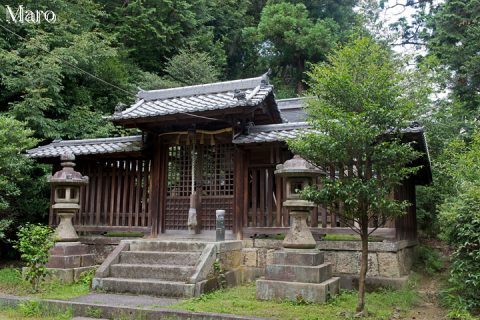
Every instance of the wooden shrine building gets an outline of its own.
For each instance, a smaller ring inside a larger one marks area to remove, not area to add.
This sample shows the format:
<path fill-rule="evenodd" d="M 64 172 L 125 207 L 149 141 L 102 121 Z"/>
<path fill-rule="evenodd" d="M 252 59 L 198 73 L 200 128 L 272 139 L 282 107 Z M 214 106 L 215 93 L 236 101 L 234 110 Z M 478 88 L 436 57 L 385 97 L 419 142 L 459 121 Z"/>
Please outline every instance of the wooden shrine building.
<path fill-rule="evenodd" d="M 108 231 L 140 231 L 153 236 L 172 230 L 186 230 L 192 187 L 196 190 L 198 197 L 198 218 L 202 230 L 215 230 L 215 209 L 226 209 L 225 225 L 237 238 L 285 232 L 289 224 L 288 212 L 282 207 L 285 191 L 282 179 L 274 175 L 275 166 L 293 157 L 284 140 L 308 128 L 301 99 L 276 100 L 273 87 L 265 76 L 254 78 L 178 88 L 138 92 L 136 103 L 125 109 L 118 107 L 109 120 L 128 128 L 138 128 L 142 134 L 136 136 L 75 140 L 60 140 L 28 151 L 29 156 L 43 162 L 54 164 L 54 171 L 58 168 L 60 154 L 71 152 L 76 155 L 77 170 L 89 177 L 90 183 L 81 191 L 81 210 L 73 221 L 77 231 L 88 233 L 100 233 Z M 395 191 L 395 197 L 412 203 L 406 215 L 379 228 L 377 235 L 392 239 L 411 239 L 416 237 L 415 186 L 432 182 L 426 142 L 422 127 L 411 127 L 404 130 L 406 140 L 415 142 L 416 148 L 424 153 L 417 161 L 423 168 Z M 328 211 L 321 207 L 314 209 L 309 221 L 313 234 L 349 233 L 350 229 L 343 226 L 338 218 L 343 206 L 339 203 L 335 210 Z M 331 166 L 328 171 L 332 176 L 348 172 L 347 168 L 342 169 Z M 49 224 L 56 224 L 56 217 L 50 211 Z"/>

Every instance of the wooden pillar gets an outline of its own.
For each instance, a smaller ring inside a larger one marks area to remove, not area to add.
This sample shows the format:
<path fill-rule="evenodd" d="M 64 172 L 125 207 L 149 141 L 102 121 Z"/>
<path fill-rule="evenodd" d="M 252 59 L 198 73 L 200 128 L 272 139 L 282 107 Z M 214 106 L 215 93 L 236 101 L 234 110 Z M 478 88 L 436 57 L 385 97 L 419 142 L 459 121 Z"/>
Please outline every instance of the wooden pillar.
<path fill-rule="evenodd" d="M 160 140 L 159 149 L 161 159 L 160 164 L 161 171 L 159 180 L 160 184 L 160 192 L 158 196 L 159 198 L 159 206 L 158 226 L 160 234 L 165 232 L 165 220 L 166 200 L 167 194 L 168 160 L 169 160 L 168 155 L 168 146 L 164 144 Z"/>
<path fill-rule="evenodd" d="M 150 178 L 151 183 L 150 202 L 150 219 L 148 219 L 149 223 L 151 227 L 151 232 L 152 236 L 156 236 L 163 231 L 161 227 L 163 218 L 162 201 L 161 202 L 163 187 L 162 178 L 163 172 L 162 167 L 163 163 L 162 159 L 163 151 L 158 135 L 154 137 L 153 155 L 153 159 L 151 167 Z"/>
<path fill-rule="evenodd" d="M 236 146 L 234 154 L 234 190 L 233 223 L 233 231 L 237 239 L 242 239 L 243 213 L 245 209 L 244 206 L 244 198 L 243 196 L 245 191 L 244 188 L 244 178 L 247 173 L 245 173 L 245 163 L 244 159 L 245 155 L 245 151 Z"/>

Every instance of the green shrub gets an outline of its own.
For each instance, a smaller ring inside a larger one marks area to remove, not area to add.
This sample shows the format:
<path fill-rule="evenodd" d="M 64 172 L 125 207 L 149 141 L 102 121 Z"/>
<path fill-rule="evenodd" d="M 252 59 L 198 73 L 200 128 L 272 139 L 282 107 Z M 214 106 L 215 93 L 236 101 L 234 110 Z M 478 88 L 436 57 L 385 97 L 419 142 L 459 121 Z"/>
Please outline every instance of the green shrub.
<path fill-rule="evenodd" d="M 455 299 L 455 305 L 458 310 L 464 309 L 476 313 L 480 313 L 480 203 L 480 188 L 471 186 L 453 200 L 442 206 L 442 216 L 445 223 L 446 236 L 449 242 L 454 248 L 449 281 L 450 287 L 450 293 Z"/>
<path fill-rule="evenodd" d="M 89 288 L 91 288 L 93 279 L 95 276 L 96 269 L 94 268 L 90 269 L 92 270 L 86 271 L 81 273 L 79 278 L 77 282 L 83 284 L 88 285 Z"/>
<path fill-rule="evenodd" d="M 26 269 L 25 268 L 24 277 L 32 286 L 33 292 L 38 292 L 40 284 L 44 279 L 48 273 L 45 265 L 48 261 L 49 251 L 55 244 L 53 234 L 53 230 L 49 227 L 37 224 L 27 224 L 19 228 L 17 235 L 18 239 L 13 246 L 20 252 L 22 260 L 24 260 Z"/>
<path fill-rule="evenodd" d="M 419 245 L 415 248 L 414 263 L 414 269 L 418 271 L 426 274 L 430 276 L 442 270 L 444 263 L 441 255 L 439 251 L 425 245 Z"/>

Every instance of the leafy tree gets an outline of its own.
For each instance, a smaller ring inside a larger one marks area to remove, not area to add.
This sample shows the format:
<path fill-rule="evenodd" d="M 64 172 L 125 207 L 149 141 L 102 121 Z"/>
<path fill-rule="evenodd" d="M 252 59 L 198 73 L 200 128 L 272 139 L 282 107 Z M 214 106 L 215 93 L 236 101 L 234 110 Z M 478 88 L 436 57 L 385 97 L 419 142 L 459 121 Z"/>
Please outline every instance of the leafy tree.
<path fill-rule="evenodd" d="M 292 75 L 298 91 L 303 91 L 303 85 L 301 81 L 307 61 L 316 62 L 323 60 L 326 54 L 335 45 L 338 38 L 338 25 L 333 19 L 329 18 L 314 20 L 309 17 L 309 13 L 305 5 L 301 3 L 294 4 L 286 2 L 270 3 L 262 10 L 261 19 L 256 30 L 250 29 L 250 31 L 255 33 L 259 42 L 258 47 L 261 56 L 267 57 L 274 65 L 285 70 L 292 69 L 294 70 Z"/>
<path fill-rule="evenodd" d="M 32 130 L 25 128 L 25 124 L 16 120 L 11 117 L 0 115 L 0 203 L 0 212 L 4 211 L 10 207 L 10 199 L 20 193 L 18 186 L 20 180 L 25 179 L 24 175 L 30 164 L 30 160 L 20 153 L 25 149 L 33 147 L 37 141 L 31 137 L 33 133 Z"/>
<path fill-rule="evenodd" d="M 207 53 L 182 50 L 176 55 L 169 60 L 165 69 L 168 78 L 182 86 L 209 83 L 218 81 L 220 73 L 218 69 L 216 69 L 212 60 Z"/>
<path fill-rule="evenodd" d="M 27 128 L 25 123 L 14 119 L 13 117 L 0 114 L 0 240 L 4 241 L 0 247 L 10 247 L 7 240 L 12 238 L 18 225 L 30 221 L 37 221 L 42 219 L 48 213 L 48 200 L 49 190 L 46 181 L 46 176 L 48 171 L 45 165 L 33 164 L 31 160 L 21 153 L 26 149 L 33 147 L 38 141 L 32 137 L 33 131 Z M 0 251 L 0 259 L 6 255 L 12 255 L 12 250 L 1 250 Z"/>
<path fill-rule="evenodd" d="M 0 42 L 0 110 L 9 113 L 19 120 L 27 122 L 29 128 L 33 130 L 36 137 L 43 139 L 63 137 L 81 137 L 107 134 L 106 125 L 101 119 L 102 114 L 106 112 L 111 113 L 118 101 L 131 99 L 128 93 L 116 89 L 78 69 L 80 68 L 120 88 L 129 88 L 128 67 L 120 52 L 113 47 L 113 38 L 95 28 L 102 13 L 97 5 L 90 0 L 80 0 L 73 4 L 65 5 L 64 1 L 29 1 L 12 1 L 11 6 L 22 4 L 26 7 L 51 9 L 58 14 L 57 23 L 25 24 L 3 24 L 4 28 L 0 28 L 0 37 L 7 40 Z M 84 125 L 84 130 L 74 130 L 67 121 L 71 116 L 76 117 L 78 126 Z M 100 126 L 88 125 L 93 118 Z M 4 14 L 5 7 L 0 6 L 0 12 Z"/>
<path fill-rule="evenodd" d="M 405 201 L 392 200 L 389 195 L 401 182 L 419 169 L 408 165 L 419 155 L 410 144 L 402 143 L 402 128 L 406 127 L 414 114 L 415 105 L 412 98 L 418 93 L 409 89 L 408 76 L 401 68 L 401 63 L 393 57 L 390 51 L 370 38 L 352 39 L 348 44 L 333 51 L 328 57 L 328 63 L 315 65 L 309 73 L 309 95 L 315 97 L 310 100 L 306 109 L 309 116 L 309 121 L 315 130 L 289 142 L 291 149 L 319 167 L 328 168 L 328 164 L 334 164 L 339 172 L 338 177 L 325 176 L 319 186 L 308 187 L 303 193 L 303 197 L 316 203 L 330 205 L 340 202 L 344 203 L 343 221 L 361 236 L 362 249 L 357 312 L 363 312 L 365 303 L 365 281 L 368 265 L 368 237 L 373 231 L 367 229 L 372 221 L 387 217 L 392 218 L 403 215 L 410 204 Z M 354 167 L 348 171 L 348 166 Z"/>
<path fill-rule="evenodd" d="M 480 49 L 480 44 L 478 40 L 480 36 L 480 30 L 478 26 L 478 20 L 480 17 L 480 2 L 469 0 L 448 0 L 441 4 L 431 19 L 429 25 L 432 31 L 432 35 L 426 38 L 429 53 L 437 57 L 441 65 L 446 67 L 449 72 L 448 83 L 452 89 L 455 97 L 458 101 L 462 102 L 467 115 L 476 116 L 478 112 L 478 108 L 480 101 L 478 94 L 480 87 L 480 62 L 478 58 L 478 53 Z"/>
<path fill-rule="evenodd" d="M 480 134 L 478 130 L 473 136 L 473 140 L 469 143 L 459 139 L 453 140 L 446 149 L 446 153 L 450 154 L 450 163 L 444 170 L 450 179 L 449 181 L 452 186 L 451 192 L 440 207 L 440 217 L 444 237 L 454 248 L 449 281 L 450 285 L 450 295 L 454 299 L 453 304 L 454 309 L 480 313 L 480 300 L 478 294 L 480 287 L 480 276 L 478 272 L 480 268 L 480 162 Z"/>

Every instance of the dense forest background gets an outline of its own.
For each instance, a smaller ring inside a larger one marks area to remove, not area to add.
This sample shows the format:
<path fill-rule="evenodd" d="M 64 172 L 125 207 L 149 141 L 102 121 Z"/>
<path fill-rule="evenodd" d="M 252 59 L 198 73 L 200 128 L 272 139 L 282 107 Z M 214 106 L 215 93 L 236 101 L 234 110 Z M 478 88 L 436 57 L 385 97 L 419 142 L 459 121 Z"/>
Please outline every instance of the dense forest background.
<path fill-rule="evenodd" d="M 271 77 L 277 98 L 296 97 L 306 89 L 305 74 L 312 64 L 322 63 L 333 48 L 359 35 L 369 35 L 398 53 L 407 51 L 414 54 L 404 58 L 409 68 L 418 74 L 411 85 L 424 87 L 423 101 L 416 112 L 418 121 L 426 128 L 434 177 L 434 185 L 417 188 L 418 199 L 417 210 L 423 235 L 434 237 L 439 235 L 453 243 L 462 236 L 472 239 L 478 238 L 474 228 L 461 235 L 462 229 L 455 226 L 480 224 L 480 170 L 479 136 L 476 132 L 479 117 L 480 87 L 480 2 L 475 0 L 417 1 L 331 0 L 16 0 L 0 0 L 0 239 L 12 237 L 17 227 L 26 221 L 44 221 L 48 211 L 48 186 L 44 179 L 51 169 L 47 166 L 34 163 L 21 154 L 22 150 L 57 139 L 71 139 L 128 134 L 124 129 L 115 127 L 102 119 L 102 115 L 111 114 L 117 104 L 131 104 L 138 89 L 156 89 L 257 76 L 271 69 Z M 11 7 L 51 10 L 57 14 L 57 23 L 17 24 L 5 22 L 5 8 L 7 4 Z M 399 14 L 385 22 L 385 12 L 399 8 L 413 12 L 409 19 Z M 480 244 L 476 243 L 476 264 L 480 259 Z"/>

